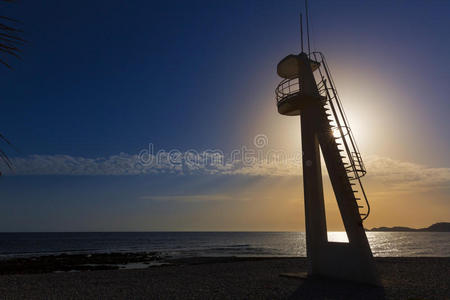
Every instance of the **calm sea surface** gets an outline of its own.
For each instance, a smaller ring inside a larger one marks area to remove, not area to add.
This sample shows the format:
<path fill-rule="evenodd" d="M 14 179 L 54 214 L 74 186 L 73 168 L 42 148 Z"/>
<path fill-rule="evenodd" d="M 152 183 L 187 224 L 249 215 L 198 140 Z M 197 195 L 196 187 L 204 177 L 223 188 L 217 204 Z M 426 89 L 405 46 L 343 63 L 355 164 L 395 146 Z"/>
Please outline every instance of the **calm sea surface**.
<path fill-rule="evenodd" d="M 56 254 L 62 253 L 125 252 L 156 251 L 165 256 L 178 257 L 207 256 L 305 256 L 305 234 L 298 232 L 122 232 L 120 233 L 0 233 L 0 258 Z M 400 232 L 367 232 L 374 256 L 427 256 L 450 257 L 450 233 Z M 330 232 L 328 240 L 339 241 L 346 241 L 346 235 L 342 232 Z"/>

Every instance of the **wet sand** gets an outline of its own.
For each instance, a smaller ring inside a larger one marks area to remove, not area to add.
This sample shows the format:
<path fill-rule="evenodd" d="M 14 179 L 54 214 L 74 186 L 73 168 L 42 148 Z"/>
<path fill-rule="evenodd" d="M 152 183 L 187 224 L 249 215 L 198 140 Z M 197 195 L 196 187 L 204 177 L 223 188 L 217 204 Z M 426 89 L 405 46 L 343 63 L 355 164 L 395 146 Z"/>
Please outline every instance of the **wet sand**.
<path fill-rule="evenodd" d="M 376 264 L 383 284 L 382 288 L 325 279 L 309 279 L 287 278 L 279 275 L 283 273 L 306 271 L 306 258 L 272 258 L 268 259 L 226 258 L 193 258 L 195 259 L 172 260 L 169 265 L 132 270 L 94 270 L 88 271 L 29 274 L 6 274 L 0 276 L 0 295 L 2 299 L 450 299 L 449 283 L 450 279 L 450 258 L 376 258 Z"/>

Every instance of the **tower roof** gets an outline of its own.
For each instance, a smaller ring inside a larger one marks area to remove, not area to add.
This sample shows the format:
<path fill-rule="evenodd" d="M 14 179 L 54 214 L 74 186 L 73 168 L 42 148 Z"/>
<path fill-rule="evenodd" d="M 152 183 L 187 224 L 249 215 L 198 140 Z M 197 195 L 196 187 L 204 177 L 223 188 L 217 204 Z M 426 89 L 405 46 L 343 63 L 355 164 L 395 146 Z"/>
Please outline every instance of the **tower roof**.
<path fill-rule="evenodd" d="M 285 78 L 290 78 L 297 77 L 302 71 L 299 66 L 305 65 L 301 63 L 302 60 L 309 61 L 312 71 L 314 71 L 321 65 L 317 62 L 309 59 L 306 53 L 303 52 L 297 55 L 293 54 L 288 55 L 279 62 L 277 66 L 277 73 L 280 77 Z"/>

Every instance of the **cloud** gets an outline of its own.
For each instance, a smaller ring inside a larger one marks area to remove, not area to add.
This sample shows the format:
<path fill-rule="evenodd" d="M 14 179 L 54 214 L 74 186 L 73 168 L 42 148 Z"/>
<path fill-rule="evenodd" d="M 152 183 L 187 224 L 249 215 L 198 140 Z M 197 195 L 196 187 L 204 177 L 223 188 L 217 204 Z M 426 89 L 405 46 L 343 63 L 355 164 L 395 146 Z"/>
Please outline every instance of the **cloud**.
<path fill-rule="evenodd" d="M 142 164 L 138 155 L 132 155 L 124 153 L 118 155 L 114 155 L 107 157 L 90 158 L 80 157 L 75 157 L 67 155 L 31 155 L 26 157 L 12 158 L 14 168 L 12 172 L 7 170 L 4 174 L 11 175 L 85 175 L 89 176 L 102 175 L 133 175 L 159 173 L 179 173 L 181 169 L 181 165 L 175 165 L 163 162 L 150 164 Z"/>
<path fill-rule="evenodd" d="M 6 171 L 6 175 L 20 176 L 31 175 L 73 175 L 77 176 L 120 175 L 165 174 L 188 175 L 235 175 L 258 176 L 301 176 L 301 162 L 297 159 L 285 159 L 281 161 L 259 159 L 245 161 L 241 159 L 227 161 L 221 152 L 211 152 L 191 153 L 180 156 L 173 152 L 163 152 L 156 155 L 132 155 L 124 153 L 107 157 L 89 158 L 64 155 L 32 155 L 25 157 L 13 158 L 14 172 Z M 367 178 L 378 181 L 388 186 L 403 189 L 410 187 L 420 187 L 425 189 L 450 186 L 450 168 L 433 168 L 410 162 L 406 162 L 378 156 L 370 156 L 365 160 L 368 172 Z"/>
<path fill-rule="evenodd" d="M 88 158 L 65 155 L 32 155 L 25 157 L 12 158 L 14 171 L 5 170 L 6 175 L 15 176 L 38 175 L 82 175 L 86 176 L 107 175 L 125 175 L 158 174 L 164 173 L 184 175 L 192 174 L 219 175 L 234 175 L 239 174 L 253 176 L 283 176 L 298 175 L 301 170 L 299 163 L 291 162 L 263 162 L 235 160 L 227 162 L 223 154 L 207 152 L 185 154 L 182 158 L 175 156 L 171 156 L 174 152 L 164 152 L 157 155 L 132 155 L 124 153 L 107 157 Z"/>
<path fill-rule="evenodd" d="M 377 156 L 369 156 L 366 160 L 366 164 L 368 172 L 368 178 L 376 179 L 386 185 L 400 190 L 402 189 L 415 188 L 416 190 L 419 188 L 424 190 L 443 187 L 450 187 L 450 168 L 432 168 L 419 164 L 408 162 L 400 161 L 389 158 Z"/>
<path fill-rule="evenodd" d="M 235 200 L 236 198 L 228 195 L 222 194 L 201 194 L 199 195 L 163 195 L 165 196 L 159 195 L 142 196 L 138 198 L 141 199 L 146 200 L 163 201 L 175 201 L 192 202 L 215 201 L 224 201 Z M 238 199 L 242 200 L 246 200 L 241 197 Z"/>

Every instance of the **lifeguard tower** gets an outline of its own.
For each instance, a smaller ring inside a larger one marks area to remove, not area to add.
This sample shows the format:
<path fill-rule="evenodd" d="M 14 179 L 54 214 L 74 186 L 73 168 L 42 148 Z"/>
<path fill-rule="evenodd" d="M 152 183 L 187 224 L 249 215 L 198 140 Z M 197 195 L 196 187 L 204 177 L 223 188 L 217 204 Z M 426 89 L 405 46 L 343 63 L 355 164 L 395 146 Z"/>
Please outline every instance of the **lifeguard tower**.
<path fill-rule="evenodd" d="M 301 54 L 291 54 L 282 59 L 277 66 L 277 73 L 283 79 L 276 89 L 276 105 L 280 114 L 288 116 L 300 116 L 303 157 L 303 175 L 307 253 L 310 264 L 309 275 L 330 277 L 379 285 L 372 254 L 363 226 L 363 221 L 369 216 L 370 208 L 361 179 L 366 174 L 366 170 L 345 114 L 323 53 L 317 52 L 309 52 L 309 34 L 308 38 L 308 54 L 303 51 L 303 34 Z M 328 241 L 321 169 L 321 159 L 319 148 L 321 149 L 349 242 L 341 243 Z"/>

